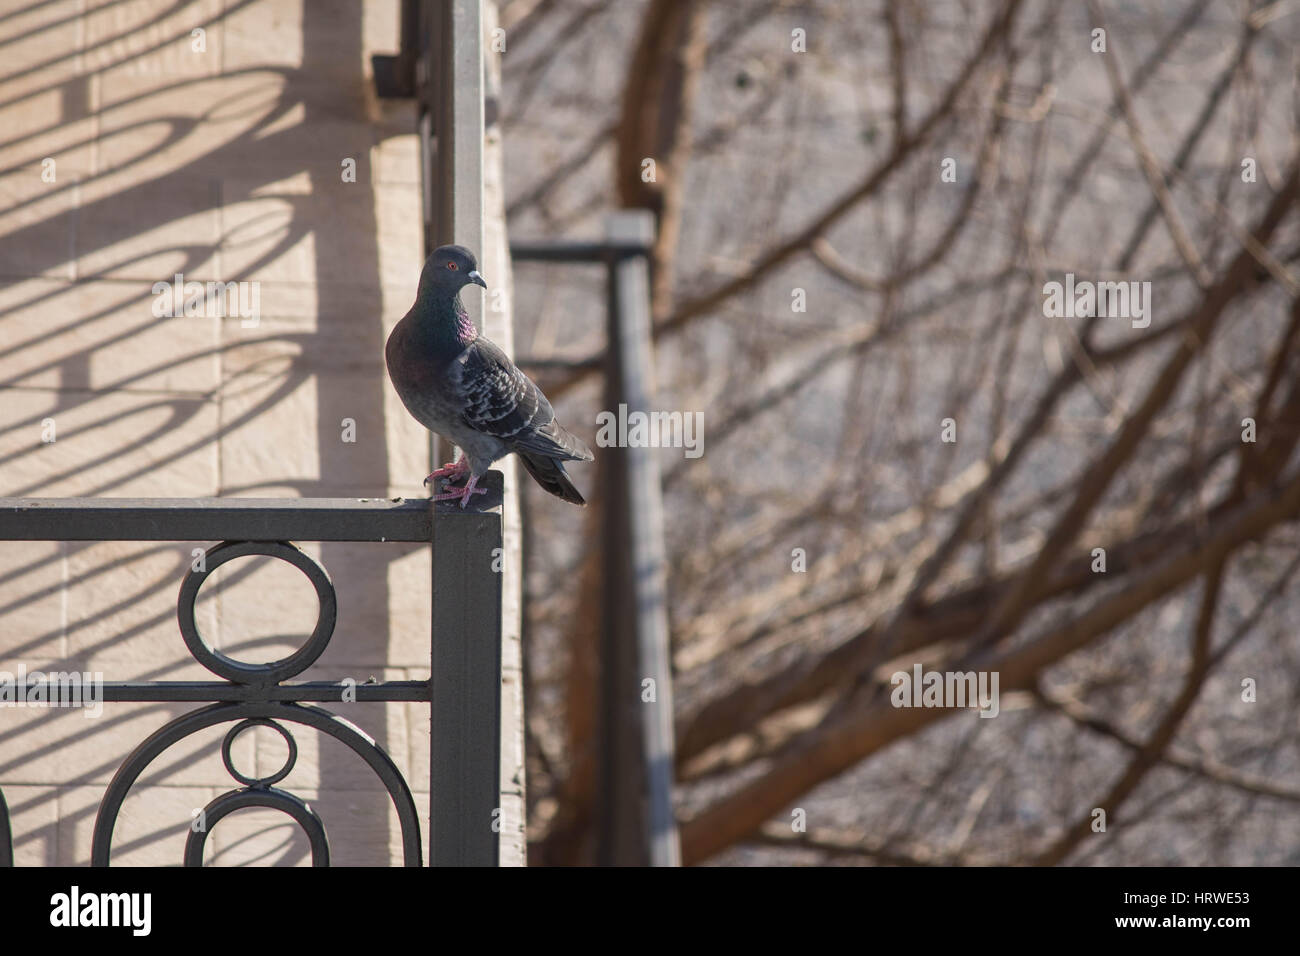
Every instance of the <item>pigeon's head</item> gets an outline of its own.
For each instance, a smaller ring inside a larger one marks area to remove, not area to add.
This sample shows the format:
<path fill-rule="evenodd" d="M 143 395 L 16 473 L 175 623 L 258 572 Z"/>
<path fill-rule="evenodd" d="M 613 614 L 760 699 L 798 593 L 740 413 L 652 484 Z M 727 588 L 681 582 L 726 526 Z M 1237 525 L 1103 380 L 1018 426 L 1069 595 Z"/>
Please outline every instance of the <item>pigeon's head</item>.
<path fill-rule="evenodd" d="M 474 255 L 465 247 L 457 245 L 445 245 L 436 249 L 429 258 L 423 268 L 420 281 L 421 291 L 437 289 L 454 294 L 466 285 L 473 283 L 487 289 L 486 282 L 477 270 L 477 265 Z"/>

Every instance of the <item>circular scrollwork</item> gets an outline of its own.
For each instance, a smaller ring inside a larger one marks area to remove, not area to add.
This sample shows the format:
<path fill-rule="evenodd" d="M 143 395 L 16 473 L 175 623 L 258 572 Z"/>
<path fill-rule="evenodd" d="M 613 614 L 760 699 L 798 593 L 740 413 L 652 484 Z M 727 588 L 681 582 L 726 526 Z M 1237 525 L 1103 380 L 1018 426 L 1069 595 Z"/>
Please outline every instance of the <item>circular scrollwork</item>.
<path fill-rule="evenodd" d="M 255 718 L 245 720 L 231 728 L 224 737 L 221 752 L 223 762 L 228 772 L 239 782 L 250 788 L 268 788 L 288 776 L 296 763 L 297 755 L 296 741 L 286 728 L 270 719 Z M 265 726 L 276 730 L 284 739 L 288 748 L 288 755 L 284 766 L 276 773 L 267 777 L 251 778 L 240 773 L 233 765 L 231 753 L 233 742 L 243 731 L 258 726 Z"/>
<path fill-rule="evenodd" d="M 331 639 L 337 618 L 337 600 L 333 585 L 325 569 L 300 549 L 287 542 L 244 542 L 223 542 L 206 551 L 200 572 L 191 568 L 182 582 L 178 599 L 178 622 L 184 640 L 192 656 L 210 671 L 227 680 L 242 684 L 274 684 L 300 673 L 317 660 Z M 195 603 L 201 585 L 216 568 L 233 559 L 251 555 L 265 555 L 285 561 L 303 572 L 315 589 L 319 605 L 318 619 L 315 628 L 305 644 L 287 658 L 262 664 L 255 664 L 236 660 L 211 647 L 198 631 L 195 613 Z"/>

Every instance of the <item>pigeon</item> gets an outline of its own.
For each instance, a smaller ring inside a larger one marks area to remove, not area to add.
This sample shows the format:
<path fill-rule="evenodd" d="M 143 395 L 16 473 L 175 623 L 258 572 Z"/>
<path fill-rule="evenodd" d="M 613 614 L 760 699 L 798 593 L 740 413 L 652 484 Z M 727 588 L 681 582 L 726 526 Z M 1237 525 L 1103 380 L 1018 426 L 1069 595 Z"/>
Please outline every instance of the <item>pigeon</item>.
<path fill-rule="evenodd" d="M 444 245 L 435 250 L 424 264 L 414 305 L 391 332 L 384 350 L 389 377 L 406 409 L 418 422 L 461 448 L 460 458 L 432 472 L 424 481 L 427 486 L 440 477 L 450 483 L 469 476 L 465 486 L 433 496 L 433 500 L 459 500 L 463 509 L 473 495 L 487 493 L 476 485 L 494 462 L 513 451 L 531 476 L 549 493 L 580 506 L 587 504 L 566 473 L 563 461 L 591 461 L 594 455 L 584 443 L 557 423 L 552 407 L 537 385 L 521 372 L 500 348 L 479 334 L 463 306 L 459 290 L 471 283 L 488 288 L 471 251 L 459 245 Z"/>

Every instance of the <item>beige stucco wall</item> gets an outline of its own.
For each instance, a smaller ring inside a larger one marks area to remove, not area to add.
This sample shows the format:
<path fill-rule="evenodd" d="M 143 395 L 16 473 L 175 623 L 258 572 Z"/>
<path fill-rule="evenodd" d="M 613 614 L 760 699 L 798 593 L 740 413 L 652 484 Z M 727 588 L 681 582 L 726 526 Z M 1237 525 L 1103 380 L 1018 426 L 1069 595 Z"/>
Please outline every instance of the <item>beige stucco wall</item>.
<path fill-rule="evenodd" d="M 379 104 L 371 89 L 368 56 L 396 48 L 397 2 L 311 2 L 305 19 L 302 0 L 55 1 L 0 19 L 0 496 L 419 496 L 427 458 L 424 434 L 402 411 L 383 375 L 381 344 L 410 304 L 421 263 L 420 198 L 412 104 Z M 208 678 L 185 652 L 175 625 L 175 594 L 196 543 L 0 543 L 0 668 L 100 671 L 107 680 Z M 187 705 L 114 704 L 95 720 L 75 711 L 0 709 L 0 778 L 13 818 L 19 865 L 86 864 L 97 801 L 121 759 L 145 736 Z M 307 544 L 330 571 L 339 593 L 339 622 L 331 648 L 304 678 L 427 678 L 429 601 L 427 549 L 412 546 Z M 219 761 L 220 729 L 170 750 L 125 805 L 114 840 L 116 864 L 177 863 L 193 811 L 234 785 Z M 282 785 L 311 801 L 331 835 L 336 864 L 396 862 L 397 826 L 379 782 L 343 747 L 303 730 L 296 770 Z M 246 559 L 201 604 L 204 629 L 226 653 L 267 660 L 298 644 L 315 619 L 310 588 L 295 570 Z M 207 858 L 221 864 L 307 864 L 307 843 L 287 819 L 270 811 L 245 811 L 213 828 Z M 261 316 L 254 328 L 232 316 L 155 317 L 151 286 L 178 273 L 190 279 L 259 282 Z M 393 754 L 427 814 L 427 706 L 363 704 L 342 711 Z M 272 731 L 239 737 L 234 760 L 245 772 L 270 773 L 282 763 L 283 745 Z M 356 182 L 343 182 L 343 160 L 356 160 Z M 355 441 L 344 441 L 344 419 L 355 421 Z"/>

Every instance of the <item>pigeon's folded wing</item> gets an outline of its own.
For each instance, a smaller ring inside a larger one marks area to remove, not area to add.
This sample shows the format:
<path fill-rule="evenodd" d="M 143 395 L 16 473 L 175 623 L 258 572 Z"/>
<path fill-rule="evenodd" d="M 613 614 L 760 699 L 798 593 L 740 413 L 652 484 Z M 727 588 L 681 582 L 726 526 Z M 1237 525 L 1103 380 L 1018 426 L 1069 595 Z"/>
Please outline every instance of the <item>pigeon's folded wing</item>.
<path fill-rule="evenodd" d="M 585 444 L 557 423 L 550 403 L 534 383 L 525 376 L 497 346 L 481 338 L 465 351 L 459 386 L 464 421 L 475 430 L 496 437 L 514 449 L 566 460 L 591 460 L 593 456 Z"/>

